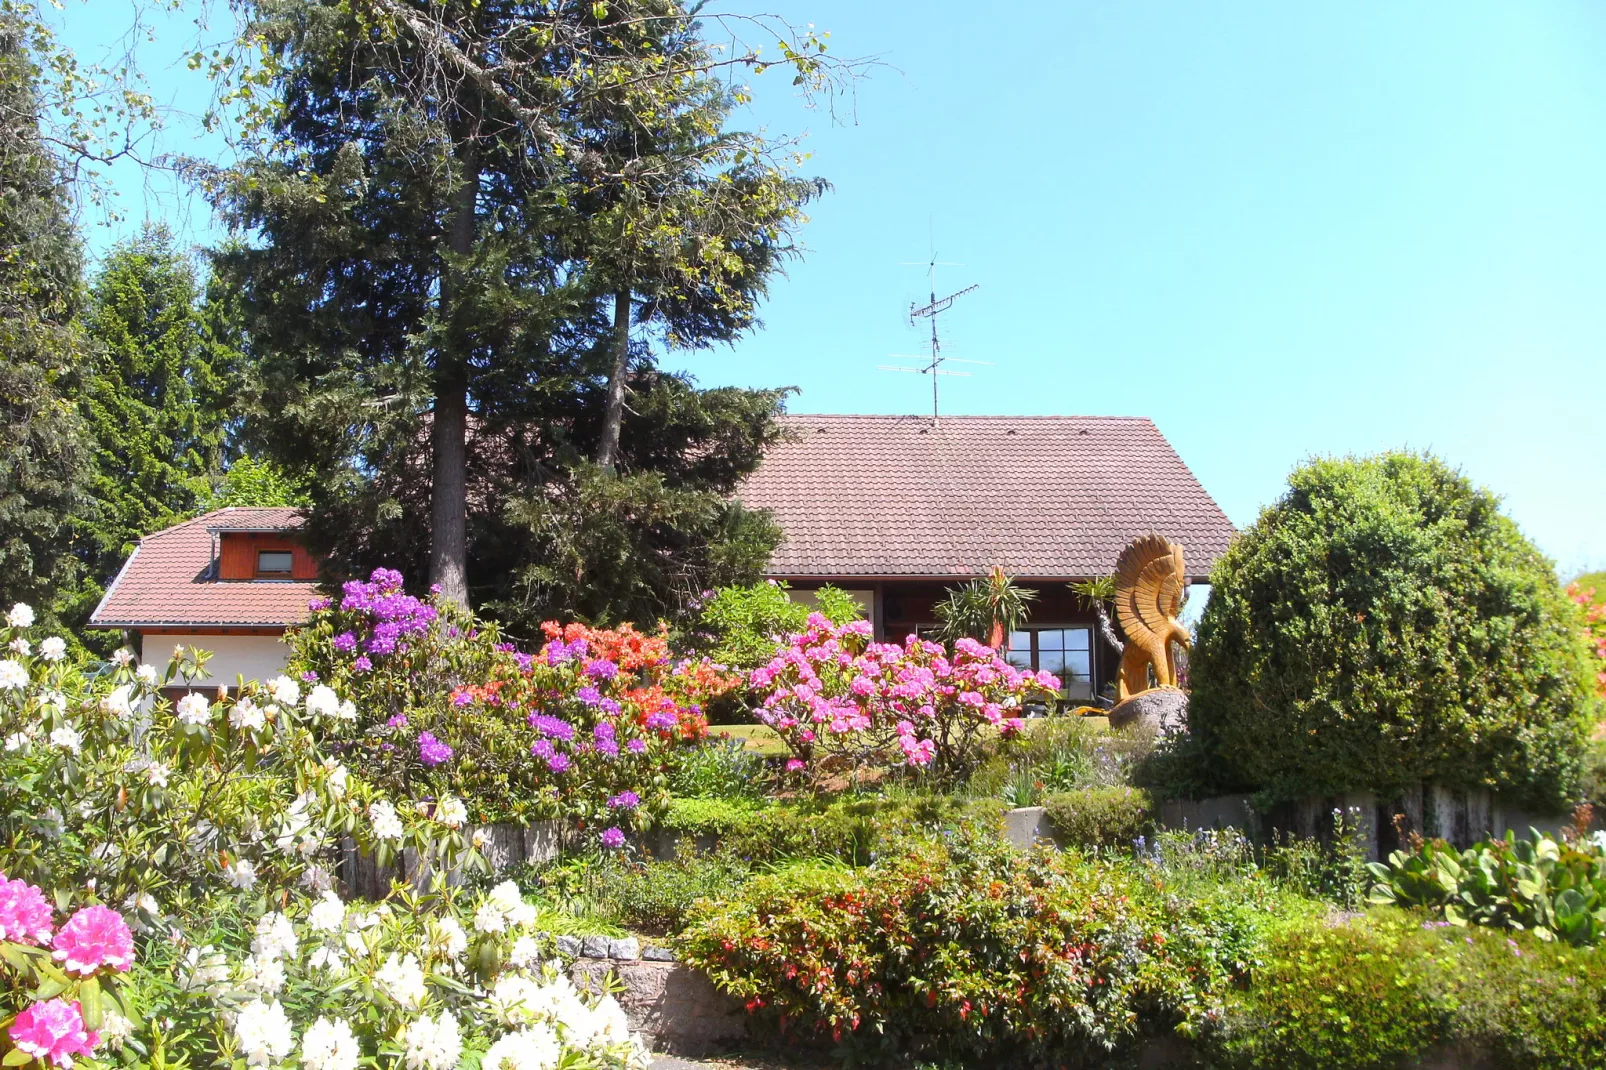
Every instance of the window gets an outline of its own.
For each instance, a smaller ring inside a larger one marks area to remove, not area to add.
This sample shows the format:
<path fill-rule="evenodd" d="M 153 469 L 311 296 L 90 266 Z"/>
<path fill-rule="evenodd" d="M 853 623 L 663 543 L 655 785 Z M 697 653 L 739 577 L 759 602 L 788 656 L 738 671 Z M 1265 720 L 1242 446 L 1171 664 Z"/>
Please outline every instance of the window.
<path fill-rule="evenodd" d="M 1092 661 L 1092 632 L 1090 627 L 1046 627 L 1027 629 L 1011 632 L 1006 656 L 1011 663 L 1022 669 L 1045 670 L 1061 678 L 1062 694 L 1072 700 L 1091 701 L 1093 696 Z"/>
<path fill-rule="evenodd" d="M 290 550 L 262 550 L 257 552 L 257 567 L 256 572 L 259 577 L 272 578 L 289 578 L 292 573 L 293 556 Z"/>

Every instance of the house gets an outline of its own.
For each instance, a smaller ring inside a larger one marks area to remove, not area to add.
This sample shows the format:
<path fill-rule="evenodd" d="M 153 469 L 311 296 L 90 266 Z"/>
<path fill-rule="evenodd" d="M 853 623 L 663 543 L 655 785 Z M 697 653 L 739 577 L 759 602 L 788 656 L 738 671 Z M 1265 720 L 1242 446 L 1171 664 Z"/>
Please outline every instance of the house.
<path fill-rule="evenodd" d="M 827 584 L 852 592 L 864 607 L 877 635 L 892 640 L 936 626 L 934 607 L 951 587 L 997 567 L 1040 592 L 1027 627 L 1010 636 L 1008 656 L 1017 664 L 1052 671 L 1067 681 L 1067 699 L 1088 701 L 1114 684 L 1119 654 L 1100 637 L 1095 616 L 1067 584 L 1111 574 L 1120 551 L 1135 537 L 1155 531 L 1183 544 L 1190 582 L 1202 582 L 1235 533 L 1233 526 L 1153 423 L 1145 418 L 960 416 L 786 415 L 787 439 L 771 448 L 737 493 L 746 506 L 770 510 L 784 535 L 767 573 L 803 594 Z"/>
<path fill-rule="evenodd" d="M 302 519 L 296 509 L 231 507 L 211 512 L 142 538 L 89 619 L 90 627 L 122 630 L 140 660 L 165 668 L 173 646 L 199 647 L 214 652 L 197 686 L 233 685 L 237 678 L 266 679 L 282 672 L 290 650 L 281 639 L 285 630 L 309 617 L 308 603 L 318 595 L 318 561 L 297 538 Z"/>

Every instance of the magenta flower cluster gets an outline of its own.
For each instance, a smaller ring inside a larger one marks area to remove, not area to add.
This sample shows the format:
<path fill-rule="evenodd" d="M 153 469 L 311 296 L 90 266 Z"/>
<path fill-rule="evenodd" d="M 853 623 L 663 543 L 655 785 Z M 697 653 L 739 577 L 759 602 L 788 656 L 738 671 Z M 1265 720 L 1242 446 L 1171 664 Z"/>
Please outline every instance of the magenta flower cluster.
<path fill-rule="evenodd" d="M 857 621 L 839 627 L 815 613 L 804 632 L 792 638 L 769 663 L 750 672 L 749 683 L 762 697 L 758 718 L 781 734 L 795 754 L 787 770 L 802 771 L 816 756 L 841 755 L 863 760 L 879 755 L 919 769 L 941 761 L 954 740 L 977 740 L 985 729 L 1008 735 L 1020 730 L 1026 704 L 1053 700 L 1061 682 L 1050 673 L 1017 669 L 984 645 L 968 639 L 959 639 L 951 657 L 942 645 L 910 635 L 903 644 L 872 642 L 869 622 Z"/>
<path fill-rule="evenodd" d="M 52 958 L 65 973 L 86 979 L 104 971 L 121 972 L 129 970 L 135 960 L 132 934 L 120 913 L 101 905 L 83 906 L 52 934 L 53 913 L 41 890 L 22 881 L 0 878 L 0 941 L 31 946 L 50 945 Z M 7 1030 L 13 1047 L 40 1061 L 63 1069 L 71 1066 L 75 1057 L 92 1055 L 99 1042 L 98 1033 L 86 1028 L 80 1003 L 58 997 L 32 1004 L 18 1013 Z"/>

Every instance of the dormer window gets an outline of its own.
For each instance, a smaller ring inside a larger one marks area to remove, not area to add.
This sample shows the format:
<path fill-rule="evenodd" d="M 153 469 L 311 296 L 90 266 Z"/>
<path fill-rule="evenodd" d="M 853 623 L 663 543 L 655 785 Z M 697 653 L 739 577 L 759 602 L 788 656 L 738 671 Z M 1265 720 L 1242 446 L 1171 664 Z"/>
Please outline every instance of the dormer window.
<path fill-rule="evenodd" d="M 290 550 L 259 550 L 257 554 L 256 576 L 260 578 L 271 579 L 288 579 L 292 577 L 293 555 Z"/>

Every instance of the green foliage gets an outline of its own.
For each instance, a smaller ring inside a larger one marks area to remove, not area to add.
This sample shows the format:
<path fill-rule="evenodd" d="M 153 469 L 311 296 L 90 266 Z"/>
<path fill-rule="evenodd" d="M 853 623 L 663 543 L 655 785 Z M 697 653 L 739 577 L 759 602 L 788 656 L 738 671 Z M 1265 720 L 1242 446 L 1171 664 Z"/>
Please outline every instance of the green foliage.
<path fill-rule="evenodd" d="M 1041 786 L 1038 791 L 1052 793 L 1086 787 L 1123 787 L 1133 784 L 1146 767 L 1158 741 L 1152 731 L 1136 727 L 1118 732 L 1108 730 L 1102 720 L 1074 717 L 1048 717 L 1028 720 L 1024 731 L 1000 742 L 967 784 L 971 794 L 994 795 L 1026 776 Z"/>
<path fill-rule="evenodd" d="M 749 670 L 767 663 L 787 637 L 805 631 L 810 612 L 819 612 L 837 626 L 863 617 L 858 603 L 844 591 L 828 585 L 814 592 L 817 602 L 814 609 L 788 596 L 789 586 L 783 582 L 772 581 L 747 585 L 720 587 L 701 603 L 689 637 L 695 648 L 707 654 L 714 662 L 736 669 Z"/>
<path fill-rule="evenodd" d="M 1083 847 L 1130 849 L 1137 840 L 1152 834 L 1157 816 L 1154 802 L 1143 789 L 1109 787 L 1083 789 L 1050 795 L 1043 803 L 1060 842 Z"/>
<path fill-rule="evenodd" d="M 997 836 L 1002 806 L 997 799 L 969 800 L 950 795 L 906 792 L 895 792 L 882 795 L 838 798 L 830 801 L 802 800 L 758 808 L 720 836 L 719 850 L 754 864 L 820 859 L 852 865 L 866 865 L 890 842 L 916 829 L 934 834 L 968 832 Z"/>
<path fill-rule="evenodd" d="M 752 876 L 750 866 L 728 855 L 682 851 L 673 860 L 637 859 L 619 856 L 570 860 L 523 874 L 521 883 L 537 895 L 561 903 L 565 912 L 600 926 L 661 935 L 680 931 L 698 899 L 723 895 Z"/>
<path fill-rule="evenodd" d="M 1499 510 L 1498 500 L 1434 458 L 1394 452 L 1369 459 L 1317 460 L 1291 475 L 1289 492 L 1261 515 L 1216 564 L 1192 659 L 1190 726 L 1226 787 L 1253 788 L 1276 800 L 1361 789 L 1387 794 L 1419 780 L 1499 790 L 1535 806 L 1562 806 L 1573 788 L 1593 705 L 1576 612 L 1562 593 L 1551 566 Z"/>
<path fill-rule="evenodd" d="M 764 760 L 748 749 L 742 740 L 723 740 L 710 738 L 698 746 L 685 748 L 675 753 L 669 775 L 669 788 L 674 795 L 687 799 L 730 800 L 755 800 L 762 797 L 768 779 Z"/>
<path fill-rule="evenodd" d="M 719 901 L 703 903 L 677 943 L 686 959 L 754 1010 L 802 1031 L 831 1034 L 864 1059 L 915 1055 L 1002 1063 L 1083 1060 L 1101 1065 L 1132 1050 L 1145 1032 L 1193 1031 L 1211 1020 L 1227 988 L 1242 972 L 1259 925 L 1254 898 L 1225 888 L 1212 901 L 1170 902 L 1132 869 L 1051 851 L 1022 855 L 990 840 L 962 837 L 903 840 L 865 871 L 806 868 L 761 876 Z"/>
<path fill-rule="evenodd" d="M 751 801 L 732 798 L 685 798 L 675 797 L 671 801 L 658 826 L 668 831 L 682 833 L 692 836 L 705 836 L 720 837 L 729 835 L 751 822 L 755 813 L 762 807 Z"/>
<path fill-rule="evenodd" d="M 1443 926 L 1387 909 L 1359 917 L 1292 917 L 1271 941 L 1251 985 L 1231 997 L 1220 1030 L 1211 1035 L 1209 1049 L 1216 1064 L 1245 1068 L 1271 1066 L 1315 1070 L 1339 1067 L 1382 1070 L 1413 1064 L 1435 1052 L 1462 1051 L 1504 1068 L 1590 1068 L 1606 1061 L 1606 1012 L 1599 995 L 1606 983 L 1606 963 L 1599 954 L 1516 936 Z"/>
<path fill-rule="evenodd" d="M 23 601 L 45 609 L 73 590 L 80 568 L 70 551 L 69 527 L 84 508 L 90 458 L 80 419 L 71 401 L 85 356 L 84 340 L 76 320 L 82 302 L 81 259 L 78 238 L 69 219 L 66 193 L 56 161 L 40 139 L 34 84 L 41 73 L 26 49 L 24 23 L 8 8 L 0 11 L 0 459 L 0 605 Z"/>
<path fill-rule="evenodd" d="M 1018 586 L 996 566 L 986 579 L 975 579 L 949 591 L 945 599 L 934 606 L 934 613 L 941 624 L 940 636 L 949 643 L 966 637 L 1000 648 L 1010 632 L 1021 627 L 1029 617 L 1031 604 L 1039 597 L 1036 590 Z"/>
<path fill-rule="evenodd" d="M 290 475 L 272 461 L 244 455 L 234 460 L 224 473 L 221 481 L 198 507 L 198 511 L 205 512 L 228 507 L 296 507 L 308 505 L 311 500 L 303 479 Z"/>
<path fill-rule="evenodd" d="M 1606 931 L 1606 845 L 1592 838 L 1562 843 L 1533 829 L 1526 839 L 1509 832 L 1504 840 L 1484 840 L 1459 853 L 1443 840 L 1427 841 L 1413 851 L 1392 851 L 1386 864 L 1374 862 L 1369 868 L 1375 881 L 1371 902 L 1431 908 L 1456 926 L 1478 925 L 1531 931 L 1541 939 L 1594 946 Z"/>

